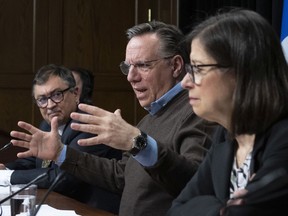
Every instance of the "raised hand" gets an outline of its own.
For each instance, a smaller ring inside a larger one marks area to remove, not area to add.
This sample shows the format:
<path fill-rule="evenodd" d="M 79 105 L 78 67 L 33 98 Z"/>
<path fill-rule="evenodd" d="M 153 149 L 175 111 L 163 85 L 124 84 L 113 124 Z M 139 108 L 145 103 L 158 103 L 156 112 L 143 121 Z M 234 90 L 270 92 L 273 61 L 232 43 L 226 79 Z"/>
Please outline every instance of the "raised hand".
<path fill-rule="evenodd" d="M 51 132 L 46 132 L 42 131 L 30 124 L 22 121 L 18 121 L 18 126 L 28 132 L 11 131 L 10 135 L 14 138 L 10 141 L 16 146 L 27 148 L 28 150 L 24 152 L 19 153 L 16 155 L 20 158 L 28 157 L 32 156 L 40 158 L 45 160 L 49 159 L 50 160 L 56 160 L 62 149 L 63 145 L 61 142 L 60 137 L 58 133 L 58 128 L 57 117 L 54 117 L 51 122 Z"/>
<path fill-rule="evenodd" d="M 72 129 L 84 132 L 95 134 L 96 136 L 91 138 L 85 139 L 80 139 L 78 142 L 79 145 L 86 146 L 98 144 L 105 144 L 117 149 L 126 150 L 130 150 L 133 142 L 133 138 L 140 134 L 139 129 L 129 124 L 121 117 L 121 113 L 119 109 L 112 113 L 97 107 L 89 105 L 83 104 L 79 104 L 79 109 L 87 113 L 86 114 L 73 112 L 71 115 L 71 118 L 82 123 L 72 123 L 71 126 Z"/>

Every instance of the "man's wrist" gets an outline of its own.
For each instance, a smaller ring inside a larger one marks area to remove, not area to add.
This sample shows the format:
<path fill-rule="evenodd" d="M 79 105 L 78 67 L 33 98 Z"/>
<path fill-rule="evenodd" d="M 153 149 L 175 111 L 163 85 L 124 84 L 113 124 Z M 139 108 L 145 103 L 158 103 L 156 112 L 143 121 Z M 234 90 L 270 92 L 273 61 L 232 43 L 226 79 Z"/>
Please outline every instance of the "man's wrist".
<path fill-rule="evenodd" d="M 132 148 L 128 151 L 134 156 L 137 155 L 140 151 L 146 148 L 147 144 L 147 136 L 144 132 L 140 131 L 140 133 L 136 136 L 133 138 Z"/>

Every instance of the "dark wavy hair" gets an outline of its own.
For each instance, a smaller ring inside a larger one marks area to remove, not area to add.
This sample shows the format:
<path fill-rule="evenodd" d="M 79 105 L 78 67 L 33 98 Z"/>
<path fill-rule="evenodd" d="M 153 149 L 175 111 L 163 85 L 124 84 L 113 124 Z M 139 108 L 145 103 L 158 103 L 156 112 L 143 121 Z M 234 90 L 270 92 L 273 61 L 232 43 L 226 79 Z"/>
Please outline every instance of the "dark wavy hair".
<path fill-rule="evenodd" d="M 261 16 L 257 13 L 249 10 L 241 9 L 234 9 L 224 13 L 219 13 L 196 26 L 188 36 L 188 41 L 191 47 L 191 41 L 198 37 L 206 52 L 220 64 L 229 66 L 228 73 L 234 73 L 236 82 L 236 88 L 234 94 L 234 103 L 230 126 L 230 130 L 232 136 L 243 134 L 251 134 L 263 132 L 275 122 L 288 116 L 288 67 L 284 56 L 279 38 L 270 24 Z"/>
<path fill-rule="evenodd" d="M 61 65 L 52 64 L 48 64 L 41 67 L 36 73 L 32 83 L 33 88 L 32 91 L 32 96 L 34 93 L 34 86 L 37 85 L 41 85 L 47 82 L 50 77 L 53 76 L 57 76 L 61 78 L 71 89 L 72 92 L 76 84 L 74 77 L 71 71 L 67 68 Z"/>

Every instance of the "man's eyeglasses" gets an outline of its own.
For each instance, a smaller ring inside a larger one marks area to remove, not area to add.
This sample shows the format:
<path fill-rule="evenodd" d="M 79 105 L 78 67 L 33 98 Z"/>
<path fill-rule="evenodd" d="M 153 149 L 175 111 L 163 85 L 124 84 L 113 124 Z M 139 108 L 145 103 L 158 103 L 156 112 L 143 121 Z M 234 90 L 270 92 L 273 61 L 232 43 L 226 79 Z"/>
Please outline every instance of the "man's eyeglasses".
<path fill-rule="evenodd" d="M 64 99 L 64 93 L 72 88 L 70 87 L 67 88 L 63 90 L 59 90 L 52 93 L 49 97 L 44 96 L 38 97 L 40 98 L 35 99 L 36 103 L 38 106 L 38 107 L 42 108 L 46 108 L 48 104 L 48 100 L 50 99 L 55 103 L 57 104 L 63 101 Z"/>
<path fill-rule="evenodd" d="M 202 79 L 209 71 L 210 70 L 203 71 L 202 67 L 209 67 L 224 68 L 228 68 L 228 66 L 224 66 L 219 64 L 198 64 L 200 65 L 185 64 L 185 69 L 187 71 L 185 72 L 189 74 L 191 79 L 193 83 L 198 84 L 198 85 L 201 84 Z"/>
<path fill-rule="evenodd" d="M 170 56 L 157 59 L 153 60 L 146 61 L 140 62 L 133 64 L 129 64 L 124 61 L 121 62 L 119 66 L 121 70 L 121 71 L 124 75 L 128 75 L 130 68 L 132 65 L 140 71 L 142 72 L 146 72 L 150 69 L 151 69 L 152 64 L 150 63 L 155 62 L 165 59 L 168 59 L 174 57 L 174 55 L 172 56 Z"/>

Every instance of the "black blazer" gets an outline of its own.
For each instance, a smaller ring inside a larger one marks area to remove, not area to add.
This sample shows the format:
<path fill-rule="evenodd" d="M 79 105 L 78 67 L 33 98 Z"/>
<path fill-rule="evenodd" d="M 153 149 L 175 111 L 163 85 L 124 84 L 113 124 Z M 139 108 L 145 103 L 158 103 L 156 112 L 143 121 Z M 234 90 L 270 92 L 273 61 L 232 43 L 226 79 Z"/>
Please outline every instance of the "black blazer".
<path fill-rule="evenodd" d="M 86 183 L 70 174 L 66 173 L 62 181 L 59 182 L 54 190 L 55 191 L 78 200 L 85 203 L 91 203 L 92 206 L 113 212 L 117 212 L 119 207 L 120 197 L 116 195 Z M 48 172 L 48 177 L 45 181 L 37 182 L 38 188 L 48 188 L 52 183 L 60 171 L 60 169 L 53 161 L 48 168 L 42 168 L 42 160 L 34 157 L 30 157 L 28 158 L 18 159 L 13 162 L 5 164 L 7 168 L 15 170 L 11 176 L 11 184 L 26 184 L 42 173 Z M 122 155 L 122 152 L 102 144 L 93 146 L 81 146 L 76 143 L 79 139 L 92 137 L 94 135 L 77 131 L 71 129 L 70 124 L 75 121 L 70 119 L 65 126 L 61 139 L 62 143 L 69 146 L 74 149 L 103 157 L 120 159 Z M 51 131 L 50 125 L 43 121 L 40 126 L 40 129 L 44 131 Z M 103 202 L 110 199 L 110 203 Z"/>
<path fill-rule="evenodd" d="M 251 174 L 256 173 L 255 177 L 249 182 L 246 188 L 249 192 L 244 199 L 245 203 L 243 205 L 226 207 L 226 203 L 229 198 L 230 177 L 234 158 L 235 145 L 234 141 L 225 140 L 225 131 L 222 127 L 216 134 L 212 147 L 195 175 L 186 186 L 176 200 L 174 200 L 173 204 L 167 215 L 172 216 L 196 215 L 199 216 L 215 216 L 219 214 L 221 208 L 225 208 L 225 215 L 235 215 L 239 216 L 256 215 L 288 215 L 288 207 L 287 207 L 288 193 L 288 119 L 284 119 L 276 123 L 264 133 L 256 135 L 254 148 L 252 153 L 251 170 Z"/>

